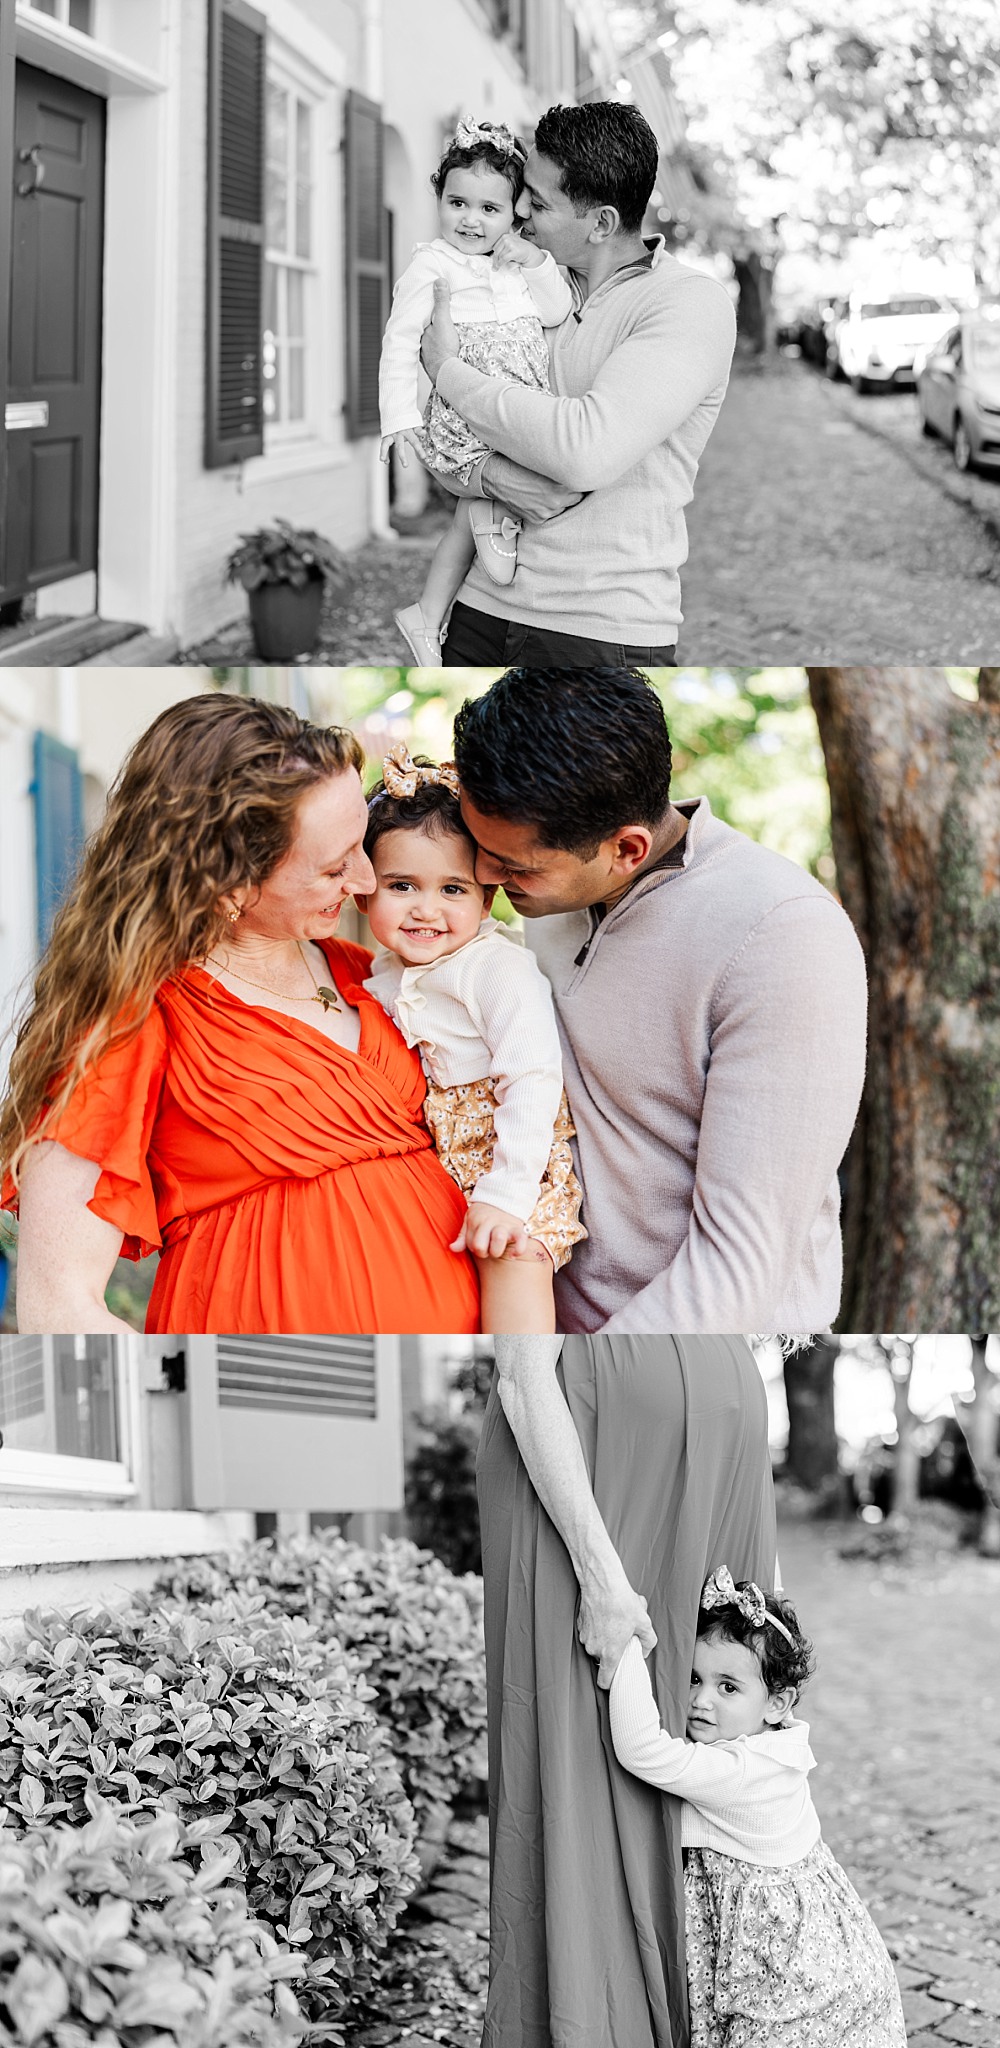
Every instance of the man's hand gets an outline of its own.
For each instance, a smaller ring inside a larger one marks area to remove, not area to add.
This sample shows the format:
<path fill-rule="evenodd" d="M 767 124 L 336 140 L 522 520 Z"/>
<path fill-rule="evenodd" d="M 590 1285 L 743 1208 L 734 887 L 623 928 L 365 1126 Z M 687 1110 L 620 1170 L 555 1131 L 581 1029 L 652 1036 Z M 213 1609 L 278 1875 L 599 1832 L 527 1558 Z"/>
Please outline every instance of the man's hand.
<path fill-rule="evenodd" d="M 424 330 L 421 343 L 421 362 L 431 382 L 435 383 L 443 363 L 459 354 L 458 334 L 450 313 L 450 288 L 445 280 L 439 278 L 434 281 L 434 307 L 430 322 Z"/>
<path fill-rule="evenodd" d="M 407 446 L 412 445 L 419 451 L 419 442 L 415 430 L 408 428 L 389 435 L 383 436 L 380 445 L 380 461 L 386 465 L 389 461 L 394 446 L 402 467 L 408 466 Z"/>
<path fill-rule="evenodd" d="M 546 1259 L 549 1255 L 541 1244 L 528 1236 L 523 1224 L 511 1214 L 489 1203 L 473 1201 L 469 1205 L 458 1237 L 450 1247 L 456 1251 L 467 1251 L 477 1257 L 498 1259 L 505 1256 L 532 1259 Z"/>
<path fill-rule="evenodd" d="M 499 238 L 492 253 L 501 265 L 512 265 L 523 268 L 532 268 L 539 267 L 545 262 L 545 251 L 536 244 L 524 240 L 520 234 L 511 230 Z"/>
<path fill-rule="evenodd" d="M 539 474 L 504 456 L 494 452 L 487 458 L 480 471 L 484 495 L 499 500 L 530 523 L 545 523 L 581 501 L 583 494 Z"/>

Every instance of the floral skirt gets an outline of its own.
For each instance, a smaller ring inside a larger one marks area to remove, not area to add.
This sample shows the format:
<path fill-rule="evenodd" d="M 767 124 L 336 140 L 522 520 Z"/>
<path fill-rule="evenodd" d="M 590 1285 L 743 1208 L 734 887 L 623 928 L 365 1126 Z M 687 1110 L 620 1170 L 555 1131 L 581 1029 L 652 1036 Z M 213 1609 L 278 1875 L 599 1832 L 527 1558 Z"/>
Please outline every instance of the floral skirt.
<path fill-rule="evenodd" d="M 496 1101 L 493 1081 L 488 1078 L 448 1087 L 428 1086 L 423 1112 L 442 1165 L 467 1196 L 492 1165 L 495 1138 L 494 1119 Z M 583 1193 L 573 1166 L 569 1141 L 574 1133 L 564 1092 L 553 1128 L 553 1142 L 537 1202 L 525 1226 L 528 1234 L 547 1247 L 556 1270 L 567 1262 L 573 1245 L 588 1236 L 578 1218 Z"/>
<path fill-rule="evenodd" d="M 461 359 L 492 377 L 507 376 L 530 388 L 549 390 L 549 352 L 544 330 L 537 315 L 527 315 L 508 322 L 470 323 L 457 326 Z M 421 457 L 430 470 L 468 484 L 475 465 L 491 451 L 468 424 L 435 390 L 431 395 L 422 423 L 415 436 Z"/>
<path fill-rule="evenodd" d="M 865 1906 L 826 1845 L 821 1842 L 799 1862 L 780 1868 L 757 1866 L 708 1849 L 685 1850 L 685 1892 L 687 1968 L 691 2014 L 691 2048 L 907 2048 L 900 1995 L 890 1956 Z"/>

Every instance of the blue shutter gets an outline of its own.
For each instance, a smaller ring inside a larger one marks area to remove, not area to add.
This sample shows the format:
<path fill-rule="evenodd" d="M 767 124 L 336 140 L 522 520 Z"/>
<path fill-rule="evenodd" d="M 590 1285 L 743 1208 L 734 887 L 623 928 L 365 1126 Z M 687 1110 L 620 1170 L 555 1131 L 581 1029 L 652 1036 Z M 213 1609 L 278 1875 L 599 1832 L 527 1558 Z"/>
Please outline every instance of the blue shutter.
<path fill-rule="evenodd" d="M 38 941 L 41 948 L 48 944 L 54 918 L 78 863 L 84 840 L 83 811 L 83 780 L 76 751 L 43 732 L 35 732 L 33 746 L 34 777 L 32 787 L 35 809 L 36 895 Z"/>

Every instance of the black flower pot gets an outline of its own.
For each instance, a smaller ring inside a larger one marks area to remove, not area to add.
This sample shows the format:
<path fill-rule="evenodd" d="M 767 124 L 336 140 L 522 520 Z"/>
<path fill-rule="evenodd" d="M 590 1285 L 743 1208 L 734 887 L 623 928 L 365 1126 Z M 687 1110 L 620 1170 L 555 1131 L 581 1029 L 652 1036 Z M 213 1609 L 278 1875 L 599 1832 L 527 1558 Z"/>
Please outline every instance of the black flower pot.
<path fill-rule="evenodd" d="M 318 637 L 324 591 L 324 576 L 316 571 L 300 588 L 288 582 L 266 582 L 249 591 L 250 618 L 257 654 L 266 663 L 281 663 L 293 661 L 314 651 Z"/>

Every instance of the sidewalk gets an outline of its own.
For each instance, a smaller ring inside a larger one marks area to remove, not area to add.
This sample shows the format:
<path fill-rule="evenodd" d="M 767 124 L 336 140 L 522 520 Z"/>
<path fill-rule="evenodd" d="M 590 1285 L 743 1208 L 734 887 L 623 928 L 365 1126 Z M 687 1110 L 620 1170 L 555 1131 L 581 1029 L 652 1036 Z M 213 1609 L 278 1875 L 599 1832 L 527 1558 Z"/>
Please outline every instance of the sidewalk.
<path fill-rule="evenodd" d="M 996 1735 L 1000 1695 L 1000 1642 L 994 1622 L 1000 1586 L 997 1566 L 967 1553 L 937 1555 L 906 1569 L 838 1557 L 844 1526 L 786 1522 L 779 1533 L 784 1582 L 816 1647 L 818 1669 L 802 1704 L 819 1764 L 812 1782 L 825 1837 L 872 1911 L 897 1964 L 911 2048 L 995 2048 L 1000 2038 L 1000 1749 Z M 394 1944 L 389 1984 L 357 2030 L 348 2029 L 349 2048 L 434 2048 L 479 2048 L 488 1959 L 486 1822 L 479 1818 L 453 1823 L 445 1858 L 427 1892 L 405 1913 Z M 433 1973 L 418 1984 L 429 1954 L 436 1959 Z"/>

